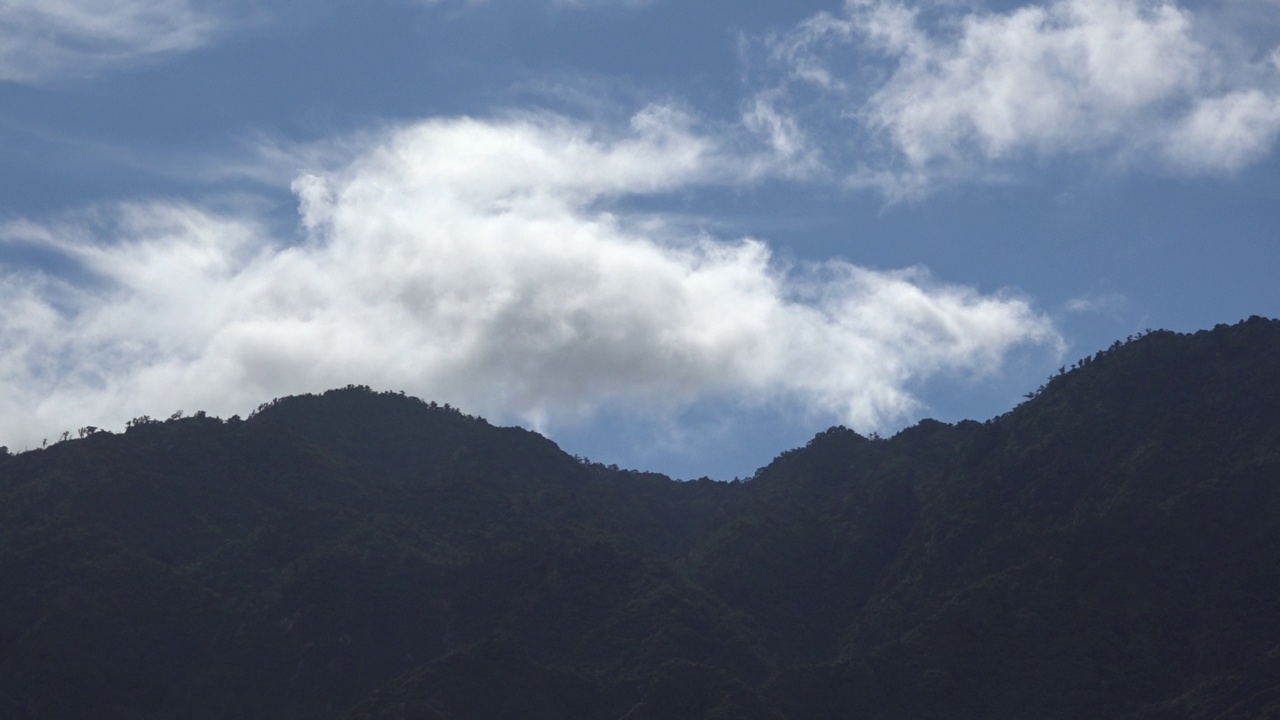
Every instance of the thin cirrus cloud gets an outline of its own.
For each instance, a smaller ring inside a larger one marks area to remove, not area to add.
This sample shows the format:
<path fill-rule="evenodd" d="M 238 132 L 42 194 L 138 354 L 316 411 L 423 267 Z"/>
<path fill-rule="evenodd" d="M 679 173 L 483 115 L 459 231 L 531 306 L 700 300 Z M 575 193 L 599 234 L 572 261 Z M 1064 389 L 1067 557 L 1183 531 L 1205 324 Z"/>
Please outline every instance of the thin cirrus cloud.
<path fill-rule="evenodd" d="M 160 407 L 240 414 L 265 398 L 353 383 L 403 390 L 497 418 L 553 427 L 585 419 L 604 407 L 659 417 L 708 398 L 751 403 L 784 402 L 864 428 L 881 426 L 917 409 L 911 385 L 939 373 L 979 375 L 994 371 L 1018 345 L 1061 343 L 1050 322 L 1020 298 L 937 283 L 921 270 L 872 271 L 840 261 L 789 267 L 777 262 L 761 240 L 715 238 L 676 218 L 625 210 L 627 199 L 733 182 L 752 161 L 735 156 L 670 108 L 652 107 L 634 117 L 630 127 L 610 134 L 555 115 L 522 115 L 499 119 L 435 119 L 391 129 L 351 147 L 346 160 L 299 174 L 293 183 L 301 214 L 300 237 L 276 237 L 249 212 L 220 212 L 165 201 L 98 208 L 50 221 L 14 221 L 0 228 L 0 239 L 61 257 L 65 272 L 9 271 L 0 281 L 0 436 L 18 448 L 87 424 L 111 427 Z"/>
<path fill-rule="evenodd" d="M 195 49 L 208 44 L 228 23 L 225 5 L 216 11 L 209 4 L 188 0 L 7 0 L 0 15 L 0 80 L 32 83 L 71 77 L 84 77 Z"/>
<path fill-rule="evenodd" d="M 853 181 L 878 185 L 891 194 L 921 193 L 940 181 L 998 174 L 1019 159 L 1099 155 L 1122 164 L 1154 162 L 1162 169 L 1193 173 L 1232 173 L 1269 155 L 1280 132 L 1280 56 L 1270 47 L 1251 47 L 1206 8 L 1196 12 L 1161 0 L 1061 0 L 1024 6 L 1005 12 L 960 12 L 947 5 L 923 9 L 892 0 L 848 0 L 839 13 L 821 13 L 768 41 L 771 64 L 780 74 L 770 93 L 805 90 L 818 94 L 846 123 L 851 119 L 860 144 Z M 881 72 L 868 72 L 868 59 L 886 63 Z"/>

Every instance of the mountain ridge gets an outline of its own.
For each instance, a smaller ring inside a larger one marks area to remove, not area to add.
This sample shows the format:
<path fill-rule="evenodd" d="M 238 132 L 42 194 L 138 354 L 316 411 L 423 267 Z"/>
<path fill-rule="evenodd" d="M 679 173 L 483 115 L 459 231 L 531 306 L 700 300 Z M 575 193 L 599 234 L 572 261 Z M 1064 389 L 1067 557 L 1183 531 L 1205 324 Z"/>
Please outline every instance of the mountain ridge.
<path fill-rule="evenodd" d="M 1280 701 L 1280 531 L 1272 522 L 1280 506 L 1280 321 L 1253 319 L 1192 334 L 1150 332 L 1066 367 L 1025 402 L 987 422 L 925 420 L 886 439 L 835 427 L 775 459 L 745 482 L 677 481 L 573 458 L 536 432 L 494 426 L 449 407 L 357 386 L 266 403 L 248 418 L 140 418 L 119 434 L 98 432 L 0 460 L 0 719 L 214 717 L 411 718 L 509 717 L 510 706 L 480 700 L 519 686 L 528 717 L 971 718 L 994 717 L 1269 717 Z"/>

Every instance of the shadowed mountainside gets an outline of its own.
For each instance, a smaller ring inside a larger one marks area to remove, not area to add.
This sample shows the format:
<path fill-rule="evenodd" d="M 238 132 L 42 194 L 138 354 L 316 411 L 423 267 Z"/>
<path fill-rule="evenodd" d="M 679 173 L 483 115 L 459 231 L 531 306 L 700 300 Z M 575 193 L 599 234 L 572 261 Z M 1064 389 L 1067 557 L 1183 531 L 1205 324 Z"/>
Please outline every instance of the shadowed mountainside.
<path fill-rule="evenodd" d="M 357 387 L 270 402 L 249 418 L 138 418 L 121 435 L 101 432 L 0 459 L 0 720 L 103 718 L 589 719 L 708 718 L 1266 718 L 1280 710 L 1280 321 L 1254 319 L 1190 335 L 1156 331 L 1088 358 L 1056 376 L 1017 409 L 984 423 L 924 421 L 888 439 L 867 439 L 841 427 L 828 430 L 739 483 L 686 482 L 580 461 L 531 431 L 496 427 L 447 407 Z"/>

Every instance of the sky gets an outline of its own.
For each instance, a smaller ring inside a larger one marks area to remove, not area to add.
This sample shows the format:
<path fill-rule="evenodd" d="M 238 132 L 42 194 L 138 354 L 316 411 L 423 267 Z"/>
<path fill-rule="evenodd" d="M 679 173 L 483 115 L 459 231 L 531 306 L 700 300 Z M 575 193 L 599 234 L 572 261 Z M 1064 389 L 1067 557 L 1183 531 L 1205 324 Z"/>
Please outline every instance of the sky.
<path fill-rule="evenodd" d="M 1280 310 L 1280 1 L 1008 0 L 276 0 L 0 0 L 0 443 L 20 452 L 89 425 L 119 432 L 131 418 L 196 412 L 244 416 L 269 399 L 354 384 L 407 393 L 544 433 L 573 455 L 680 477 L 743 477 L 832 424 L 886 436 L 923 418 L 985 420 L 1008 411 L 1061 367 L 1148 328 L 1194 331 Z"/>

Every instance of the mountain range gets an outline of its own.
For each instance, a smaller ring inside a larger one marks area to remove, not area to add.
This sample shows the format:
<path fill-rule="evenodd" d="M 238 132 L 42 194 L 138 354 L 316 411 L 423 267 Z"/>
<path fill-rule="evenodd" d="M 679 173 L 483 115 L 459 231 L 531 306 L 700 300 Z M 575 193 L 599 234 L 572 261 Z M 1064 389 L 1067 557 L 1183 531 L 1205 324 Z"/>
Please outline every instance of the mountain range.
<path fill-rule="evenodd" d="M 1131 720 L 1280 718 L 1280 321 L 1256 317 L 1192 334 L 1150 331 L 1065 367 L 1014 410 L 983 422 L 923 421 L 886 439 L 832 427 L 741 481 L 677 480 L 573 457 L 536 432 L 492 425 L 455 408 L 358 386 L 270 401 L 246 419 L 176 414 L 166 420 L 136 417 L 121 434 L 86 428 L 45 448 L 0 456 L 0 720 L 147 719 L 526 720 L 1113 718 Z"/>

